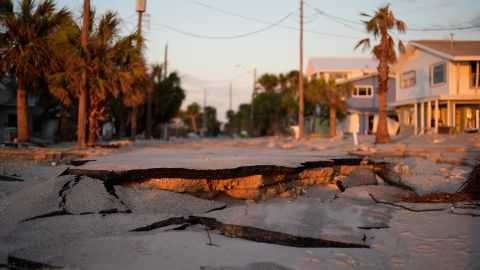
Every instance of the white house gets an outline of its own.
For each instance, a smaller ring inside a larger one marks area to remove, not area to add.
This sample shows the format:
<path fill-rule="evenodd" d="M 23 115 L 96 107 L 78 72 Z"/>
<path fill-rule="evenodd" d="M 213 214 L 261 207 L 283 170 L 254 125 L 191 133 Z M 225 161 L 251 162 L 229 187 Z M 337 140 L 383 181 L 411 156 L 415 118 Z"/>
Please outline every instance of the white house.
<path fill-rule="evenodd" d="M 361 76 L 372 73 L 377 71 L 378 61 L 377 61 L 370 57 L 361 57 L 363 58 L 355 57 L 314 57 L 309 59 L 307 70 L 307 77 L 309 81 L 314 77 L 319 78 L 323 76 L 326 80 L 333 78 L 337 80 L 342 79 L 348 79 Z"/>
<path fill-rule="evenodd" d="M 401 124 L 401 130 L 408 130 L 415 135 L 430 132 L 456 132 L 473 130 L 479 128 L 480 100 L 479 66 L 480 62 L 480 40 L 417 40 L 409 43 L 404 54 L 392 68 L 396 75 L 396 90 L 395 101 L 388 103 L 389 107 L 395 107 Z"/>

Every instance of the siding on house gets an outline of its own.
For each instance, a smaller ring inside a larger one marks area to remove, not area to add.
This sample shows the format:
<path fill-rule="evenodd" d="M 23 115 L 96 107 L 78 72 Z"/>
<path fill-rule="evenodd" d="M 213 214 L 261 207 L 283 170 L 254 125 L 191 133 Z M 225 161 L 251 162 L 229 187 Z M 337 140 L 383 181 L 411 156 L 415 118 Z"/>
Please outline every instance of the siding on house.
<path fill-rule="evenodd" d="M 449 76 L 451 68 L 451 64 L 446 60 L 437 56 L 430 54 L 418 49 L 419 50 L 414 50 L 412 54 L 405 57 L 409 57 L 407 61 L 396 71 L 396 94 L 395 101 L 401 101 L 410 100 L 414 98 L 423 98 L 433 96 L 449 94 L 449 82 L 452 81 Z M 429 75 L 431 64 L 440 63 L 442 62 L 447 63 L 446 68 L 446 83 L 441 85 L 435 86 L 430 85 Z M 401 80 L 402 74 L 412 70 L 416 72 L 416 84 L 410 87 L 401 88 Z"/>
<path fill-rule="evenodd" d="M 372 97 L 354 97 L 352 96 L 346 99 L 348 109 L 363 110 L 367 110 L 371 111 L 378 112 L 378 78 L 376 74 L 353 82 L 351 83 L 355 86 L 373 86 L 373 93 Z M 395 79 L 390 77 L 388 81 L 388 87 L 389 89 L 387 97 L 387 103 L 395 100 Z"/>

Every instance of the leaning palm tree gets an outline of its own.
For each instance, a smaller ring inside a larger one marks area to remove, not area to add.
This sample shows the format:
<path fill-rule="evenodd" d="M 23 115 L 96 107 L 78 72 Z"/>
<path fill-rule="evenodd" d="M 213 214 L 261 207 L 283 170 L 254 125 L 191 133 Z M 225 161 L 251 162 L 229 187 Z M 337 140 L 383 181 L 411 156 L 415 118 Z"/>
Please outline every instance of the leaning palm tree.
<path fill-rule="evenodd" d="M 395 28 L 401 33 L 405 33 L 406 27 L 404 22 L 396 19 L 388 4 L 377 10 L 373 16 L 362 13 L 361 15 L 369 18 L 364 22 L 367 32 L 373 34 L 374 39 L 380 39 L 380 43 L 374 46 L 372 52 L 375 58 L 379 59 L 379 64 L 377 68 L 378 72 L 379 90 L 379 118 L 377 127 L 375 143 L 379 144 L 390 143 L 390 138 L 387 123 L 387 100 L 388 86 L 389 64 L 392 64 L 396 62 L 395 42 L 389 33 L 389 31 Z M 356 46 L 355 49 L 362 45 L 364 50 L 371 48 L 370 47 L 370 38 L 365 38 L 367 39 L 360 40 Z M 404 53 L 405 49 L 403 42 L 398 40 L 398 48 L 401 53 Z"/>
<path fill-rule="evenodd" d="M 0 64 L 2 70 L 8 70 L 15 65 L 18 82 L 17 95 L 17 119 L 18 141 L 24 142 L 29 140 L 28 127 L 28 116 L 27 89 L 34 81 L 43 76 L 44 71 L 49 65 L 51 51 L 46 38 L 61 25 L 69 19 L 70 13 L 65 9 L 58 10 L 52 0 L 44 0 L 39 3 L 33 0 L 24 0 L 20 1 L 19 10 L 14 10 L 14 6 L 12 0 L 2 0 L 0 3 L 0 22 L 2 30 L 0 36 L 0 41 L 2 49 L 0 53 Z"/>
<path fill-rule="evenodd" d="M 318 79 L 314 79 L 307 85 L 305 95 L 306 98 L 310 103 L 315 104 L 328 105 L 329 109 L 329 121 L 330 137 L 332 138 L 336 137 L 337 113 L 343 116 L 346 114 L 346 108 L 345 101 L 347 97 L 351 95 L 352 85 L 348 83 L 341 85 L 337 85 L 335 80 L 331 79 L 327 81 L 323 78 Z"/>

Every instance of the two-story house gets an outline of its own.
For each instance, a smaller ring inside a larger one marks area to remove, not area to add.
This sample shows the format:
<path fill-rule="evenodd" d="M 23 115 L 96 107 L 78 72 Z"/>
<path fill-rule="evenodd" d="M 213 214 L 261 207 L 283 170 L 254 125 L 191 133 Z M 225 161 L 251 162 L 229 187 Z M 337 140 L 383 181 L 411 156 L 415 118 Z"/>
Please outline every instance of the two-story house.
<path fill-rule="evenodd" d="M 374 127 L 374 120 L 378 113 L 379 100 L 378 91 L 378 73 L 374 72 L 369 74 L 344 80 L 338 81 L 338 84 L 350 83 L 353 87 L 351 95 L 346 98 L 346 106 L 348 114 L 357 114 L 359 122 L 358 124 L 359 128 L 359 134 L 367 134 L 375 132 Z M 391 102 L 395 100 L 395 76 L 389 74 L 388 85 L 387 102 Z M 395 111 L 391 108 L 387 108 L 387 115 L 392 118 L 396 118 Z"/>
<path fill-rule="evenodd" d="M 416 135 L 431 132 L 458 132 L 479 129 L 480 111 L 480 40 L 417 40 L 409 43 L 404 54 L 392 68 L 396 75 L 396 90 L 395 101 L 388 103 L 389 107 L 395 107 L 401 124 L 401 130 L 406 130 Z"/>

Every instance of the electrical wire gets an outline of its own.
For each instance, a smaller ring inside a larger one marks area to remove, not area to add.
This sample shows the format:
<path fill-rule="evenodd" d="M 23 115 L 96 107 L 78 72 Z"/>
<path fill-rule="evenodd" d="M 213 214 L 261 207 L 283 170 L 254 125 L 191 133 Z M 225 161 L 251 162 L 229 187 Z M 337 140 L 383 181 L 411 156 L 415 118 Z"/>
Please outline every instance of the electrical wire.
<path fill-rule="evenodd" d="M 287 19 L 291 16 L 292 16 L 292 13 L 290 13 L 275 23 L 272 24 L 260 29 L 246 33 L 239 34 L 227 36 L 214 36 L 202 35 L 190 32 L 185 31 L 171 26 L 163 23 L 158 23 L 158 26 L 159 25 L 170 30 L 181 34 L 198 38 L 207 39 L 219 40 L 222 39 L 222 40 L 233 39 L 241 38 L 257 34 L 263 32 L 272 28 L 278 25 Z M 150 29 L 158 30 L 155 26 Z"/>
<path fill-rule="evenodd" d="M 226 14 L 237 17 L 247 20 L 265 24 L 272 25 L 272 23 L 270 22 L 251 17 L 242 15 L 240 14 L 225 10 L 214 7 L 197 1 L 195 0 L 184 0 L 194 4 L 210 9 Z M 308 29 L 304 29 L 304 33 L 305 32 L 322 35 L 342 38 L 357 39 L 361 38 L 361 37 L 345 35 L 326 32 L 319 31 Z M 298 31 L 301 30 L 297 27 L 290 26 L 286 25 L 279 24 L 275 26 L 277 26 L 282 28 L 294 30 Z"/>

